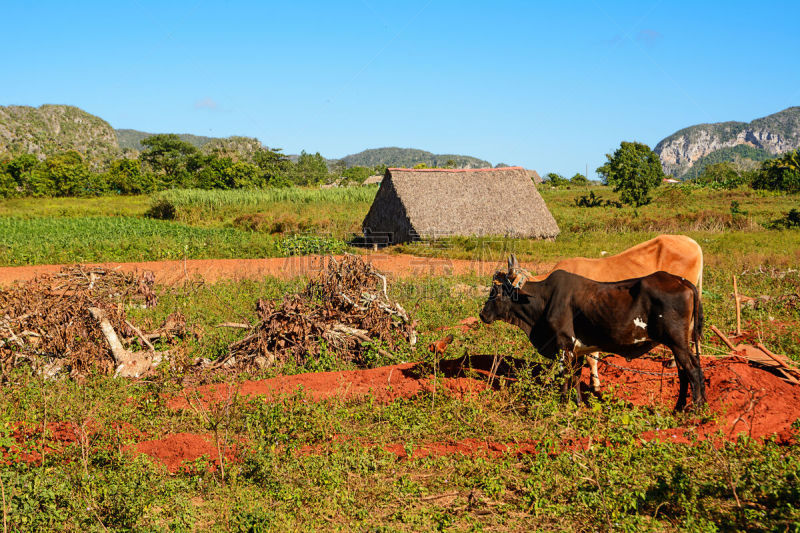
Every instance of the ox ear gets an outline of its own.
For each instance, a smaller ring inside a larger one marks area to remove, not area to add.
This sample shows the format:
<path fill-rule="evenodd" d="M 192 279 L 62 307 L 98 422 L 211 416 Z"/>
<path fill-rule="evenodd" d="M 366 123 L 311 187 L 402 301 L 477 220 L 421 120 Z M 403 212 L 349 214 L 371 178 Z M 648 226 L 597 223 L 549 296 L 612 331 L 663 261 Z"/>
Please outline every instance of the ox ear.
<path fill-rule="evenodd" d="M 519 264 L 515 255 L 515 254 L 511 253 L 509 257 L 508 262 L 508 270 L 509 274 L 513 273 L 518 267 L 519 269 Z"/>

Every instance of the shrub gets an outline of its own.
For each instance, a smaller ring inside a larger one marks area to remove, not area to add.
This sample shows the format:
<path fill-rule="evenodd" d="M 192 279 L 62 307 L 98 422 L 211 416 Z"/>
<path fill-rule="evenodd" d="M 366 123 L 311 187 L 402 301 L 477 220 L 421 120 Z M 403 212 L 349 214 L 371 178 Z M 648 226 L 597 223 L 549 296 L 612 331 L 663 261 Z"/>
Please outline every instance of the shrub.
<path fill-rule="evenodd" d="M 603 200 L 602 197 L 595 195 L 594 191 L 590 191 L 589 195 L 583 195 L 580 197 L 575 199 L 575 205 L 578 207 L 585 207 L 589 208 L 594 207 L 612 207 L 621 208 L 622 204 L 617 201 L 607 200 Z"/>
<path fill-rule="evenodd" d="M 769 229 L 800 229 L 800 210 L 792 208 L 786 216 L 775 220 L 768 224 Z"/>
<path fill-rule="evenodd" d="M 164 199 L 158 199 L 145 213 L 145 217 L 162 220 L 173 220 L 176 218 L 177 214 L 175 205 L 169 201 Z"/>

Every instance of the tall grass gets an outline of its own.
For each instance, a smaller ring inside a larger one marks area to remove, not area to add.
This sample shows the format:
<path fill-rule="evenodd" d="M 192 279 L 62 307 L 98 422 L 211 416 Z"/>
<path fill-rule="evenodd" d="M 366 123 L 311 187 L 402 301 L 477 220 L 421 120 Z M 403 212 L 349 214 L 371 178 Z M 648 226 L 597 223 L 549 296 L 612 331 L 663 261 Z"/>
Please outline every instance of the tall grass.
<path fill-rule="evenodd" d="M 330 189 L 304 188 L 251 189 L 227 190 L 177 189 L 163 191 L 154 195 L 153 202 L 166 201 L 178 208 L 195 207 L 210 209 L 215 209 L 231 207 L 267 208 L 277 203 L 308 204 L 317 203 L 361 203 L 372 202 L 377 192 L 377 187 L 366 186 Z"/>

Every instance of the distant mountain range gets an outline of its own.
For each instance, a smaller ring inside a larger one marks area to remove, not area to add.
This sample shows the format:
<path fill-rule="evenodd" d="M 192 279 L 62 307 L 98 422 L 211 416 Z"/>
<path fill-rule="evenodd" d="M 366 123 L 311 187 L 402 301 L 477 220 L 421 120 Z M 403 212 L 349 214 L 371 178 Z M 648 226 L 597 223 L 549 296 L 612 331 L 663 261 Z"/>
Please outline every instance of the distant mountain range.
<path fill-rule="evenodd" d="M 366 150 L 361 152 L 343 157 L 342 159 L 348 167 L 357 166 L 371 167 L 378 165 L 386 165 L 390 167 L 412 167 L 420 163 L 433 167 L 442 167 L 451 162 L 458 168 L 488 168 L 492 166 L 489 162 L 470 156 L 451 154 L 436 154 L 422 150 L 409 148 L 386 147 Z"/>
<path fill-rule="evenodd" d="M 52 154 L 68 150 L 75 150 L 83 154 L 84 158 L 97 165 L 101 165 L 121 156 L 124 150 L 142 151 L 145 147 L 141 144 L 141 140 L 155 134 L 132 129 L 114 129 L 104 120 L 73 106 L 61 105 L 43 105 L 37 108 L 28 106 L 0 106 L 0 158 L 32 153 L 43 159 Z M 419 149 L 388 147 L 367 150 L 341 158 L 346 166 L 374 166 L 379 165 L 409 167 L 422 163 L 428 166 L 444 166 L 451 162 L 460 168 L 482 168 L 491 166 L 489 162 L 471 156 L 451 154 L 435 154 Z M 177 135 L 183 140 L 207 152 L 215 152 L 247 159 L 262 145 L 257 139 L 234 136 L 225 138 L 201 136 L 186 133 Z M 326 159 L 330 167 L 340 160 Z M 296 162 L 298 155 L 286 154 L 292 160 Z"/>
<path fill-rule="evenodd" d="M 701 124 L 682 129 L 659 142 L 653 150 L 660 156 L 664 171 L 677 177 L 688 177 L 700 172 L 705 165 L 716 162 L 733 161 L 745 166 L 753 166 L 764 160 L 800 147 L 800 107 L 791 107 L 777 113 L 745 123 L 732 121 L 709 124 Z"/>

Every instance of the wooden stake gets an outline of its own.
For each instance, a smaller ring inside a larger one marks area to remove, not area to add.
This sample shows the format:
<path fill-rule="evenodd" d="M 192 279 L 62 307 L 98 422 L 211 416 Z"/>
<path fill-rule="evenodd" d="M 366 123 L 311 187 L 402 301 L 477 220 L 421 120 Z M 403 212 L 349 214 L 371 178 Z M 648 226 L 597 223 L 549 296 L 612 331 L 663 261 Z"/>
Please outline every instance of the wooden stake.
<path fill-rule="evenodd" d="M 736 352 L 736 348 L 726 336 L 715 326 L 711 324 L 710 328 L 723 342 L 730 350 Z"/>
<path fill-rule="evenodd" d="M 736 336 L 741 336 L 741 303 L 738 291 L 736 276 L 733 274 L 733 285 L 735 305 L 736 315 Z"/>
<path fill-rule="evenodd" d="M 783 356 L 779 356 L 770 351 L 770 350 L 761 343 L 757 343 L 756 346 L 763 352 L 776 362 L 782 367 L 796 372 L 798 369 L 788 365 L 785 358 Z"/>

